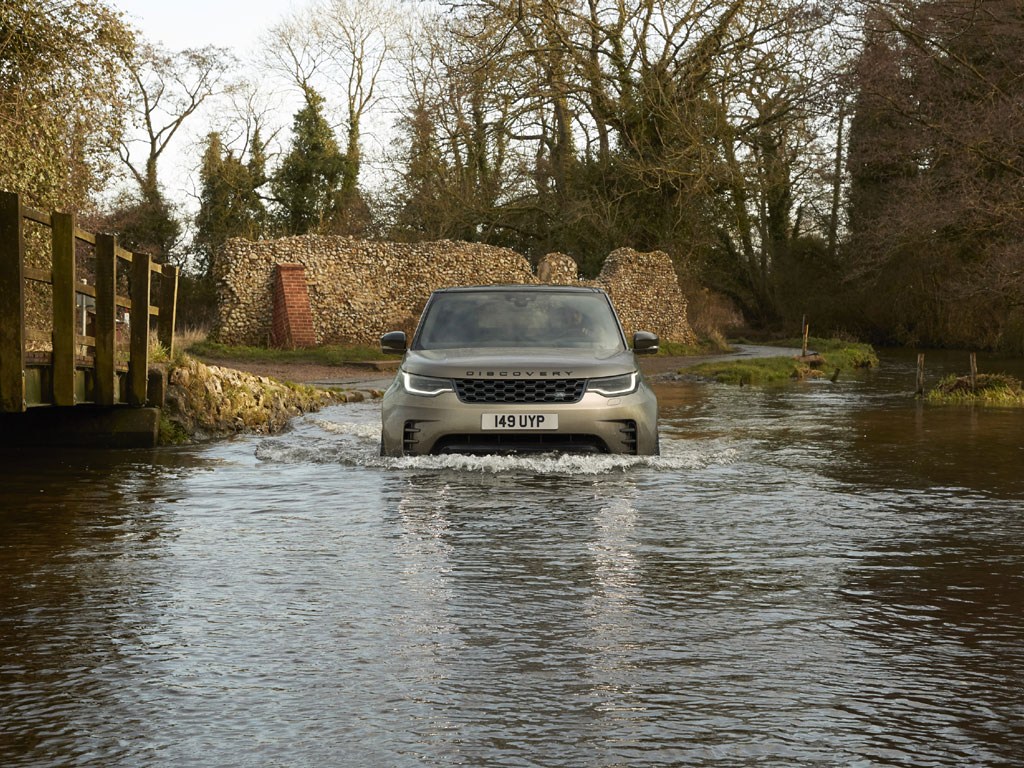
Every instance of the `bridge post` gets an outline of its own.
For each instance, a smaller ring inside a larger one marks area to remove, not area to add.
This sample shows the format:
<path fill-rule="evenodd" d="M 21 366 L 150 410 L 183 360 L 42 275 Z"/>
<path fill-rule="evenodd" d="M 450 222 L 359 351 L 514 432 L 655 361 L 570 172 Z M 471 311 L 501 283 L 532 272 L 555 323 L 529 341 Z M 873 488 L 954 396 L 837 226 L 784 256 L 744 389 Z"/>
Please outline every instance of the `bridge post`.
<path fill-rule="evenodd" d="M 21 201 L 18 193 L 1 192 L 0 197 L 0 412 L 24 412 L 27 406 L 25 399 L 24 268 L 25 245 Z"/>
<path fill-rule="evenodd" d="M 52 294 L 53 316 L 53 352 L 52 383 L 54 406 L 71 406 L 76 404 L 75 387 L 75 352 L 77 344 L 75 238 L 75 217 L 72 213 L 56 213 L 51 214 L 52 238 Z"/>
<path fill-rule="evenodd" d="M 148 254 L 135 253 L 132 258 L 131 295 L 130 351 L 128 381 L 128 401 L 130 405 L 137 406 L 145 405 L 147 398 L 148 370 L 148 350 L 150 315 L 150 295 L 151 281 L 150 258 Z"/>
<path fill-rule="evenodd" d="M 117 396 L 115 359 L 116 345 L 116 239 L 112 234 L 96 235 L 95 260 L 96 264 L 95 347 L 95 404 L 100 405 L 114 405 Z"/>

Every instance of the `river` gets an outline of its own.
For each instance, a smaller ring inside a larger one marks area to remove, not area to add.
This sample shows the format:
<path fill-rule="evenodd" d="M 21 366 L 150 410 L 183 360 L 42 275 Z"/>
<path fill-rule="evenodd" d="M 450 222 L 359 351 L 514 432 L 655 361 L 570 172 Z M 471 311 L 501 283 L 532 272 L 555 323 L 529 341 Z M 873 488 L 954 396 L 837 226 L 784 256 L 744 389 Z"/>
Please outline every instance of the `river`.
<path fill-rule="evenodd" d="M 914 356 L 890 352 L 876 371 L 772 389 L 684 383 L 660 386 L 662 458 L 573 457 L 384 459 L 377 455 L 379 405 L 337 406 L 301 419 L 286 434 L 143 452 L 4 454 L 0 469 L 0 766 L 1002 766 L 1024 762 L 1024 414 L 1014 410 L 930 407 L 913 401 Z M 929 355 L 929 377 L 966 364 L 966 355 Z"/>

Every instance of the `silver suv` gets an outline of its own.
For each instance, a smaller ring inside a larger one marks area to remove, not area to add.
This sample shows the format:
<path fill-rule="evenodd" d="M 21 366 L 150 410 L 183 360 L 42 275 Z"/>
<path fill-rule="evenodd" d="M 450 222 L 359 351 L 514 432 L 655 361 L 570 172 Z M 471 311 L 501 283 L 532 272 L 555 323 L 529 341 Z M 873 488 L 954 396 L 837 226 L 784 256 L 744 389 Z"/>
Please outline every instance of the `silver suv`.
<path fill-rule="evenodd" d="M 397 376 L 383 397 L 381 454 L 390 456 L 457 453 L 478 454 L 557 451 L 649 455 L 658 453 L 657 399 L 641 373 L 634 354 L 657 353 L 659 339 L 653 333 L 637 332 L 630 350 L 607 293 L 594 288 L 518 285 L 455 288 L 435 291 L 427 303 L 408 352 L 405 332 L 385 333 L 381 343 L 385 352 L 406 352 Z"/>

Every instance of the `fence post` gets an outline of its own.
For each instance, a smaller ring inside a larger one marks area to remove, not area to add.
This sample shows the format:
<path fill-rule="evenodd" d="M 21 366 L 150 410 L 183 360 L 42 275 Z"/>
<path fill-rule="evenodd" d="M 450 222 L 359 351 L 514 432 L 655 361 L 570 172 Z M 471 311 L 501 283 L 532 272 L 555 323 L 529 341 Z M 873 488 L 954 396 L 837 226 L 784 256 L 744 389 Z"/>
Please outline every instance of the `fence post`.
<path fill-rule="evenodd" d="M 75 404 L 75 352 L 77 339 L 76 312 L 75 215 L 55 212 L 51 215 L 52 237 L 53 366 L 52 370 L 54 406 L 70 406 Z"/>
<path fill-rule="evenodd" d="M 25 399 L 24 311 L 24 264 L 25 244 L 20 194 L 3 192 L 0 195 L 0 411 L 11 412 L 23 412 L 27 406 Z"/>
<path fill-rule="evenodd" d="M 925 357 L 924 353 L 919 353 L 917 359 L 917 382 L 915 395 L 916 394 L 920 396 L 924 394 L 924 363 Z"/>
<path fill-rule="evenodd" d="M 162 266 L 158 324 L 158 341 L 167 349 L 168 359 L 173 359 L 174 333 L 176 318 L 176 301 L 178 286 L 178 268 L 166 264 Z"/>
<path fill-rule="evenodd" d="M 151 278 L 150 261 L 148 254 L 135 253 L 132 258 L 131 295 L 130 351 L 128 381 L 128 401 L 130 405 L 137 406 L 145 405 L 147 398 L 148 368 L 149 315 Z"/>
<path fill-rule="evenodd" d="M 95 253 L 96 269 L 95 368 L 95 402 L 99 405 L 114 405 L 116 398 L 115 339 L 116 318 L 116 238 L 112 235 L 96 235 L 96 244 Z"/>

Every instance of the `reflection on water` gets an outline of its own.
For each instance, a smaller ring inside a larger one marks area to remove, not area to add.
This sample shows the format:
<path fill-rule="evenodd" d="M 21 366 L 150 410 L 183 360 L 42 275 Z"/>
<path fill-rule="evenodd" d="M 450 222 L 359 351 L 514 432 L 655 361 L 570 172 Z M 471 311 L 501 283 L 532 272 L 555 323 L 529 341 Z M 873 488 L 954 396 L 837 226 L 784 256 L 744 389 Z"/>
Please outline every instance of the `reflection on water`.
<path fill-rule="evenodd" d="M 914 361 L 890 356 L 881 372 L 776 390 L 683 384 L 661 390 L 663 457 L 382 458 L 377 455 L 379 413 L 371 403 L 337 407 L 299 421 L 288 434 L 171 451 L 4 457 L 0 545 L 0 765 L 9 766 L 288 765 L 438 766 L 443 765 L 987 766 L 1018 764 L 1024 749 L 1024 569 L 1023 416 L 1012 411 L 928 408 L 907 399 Z"/>

